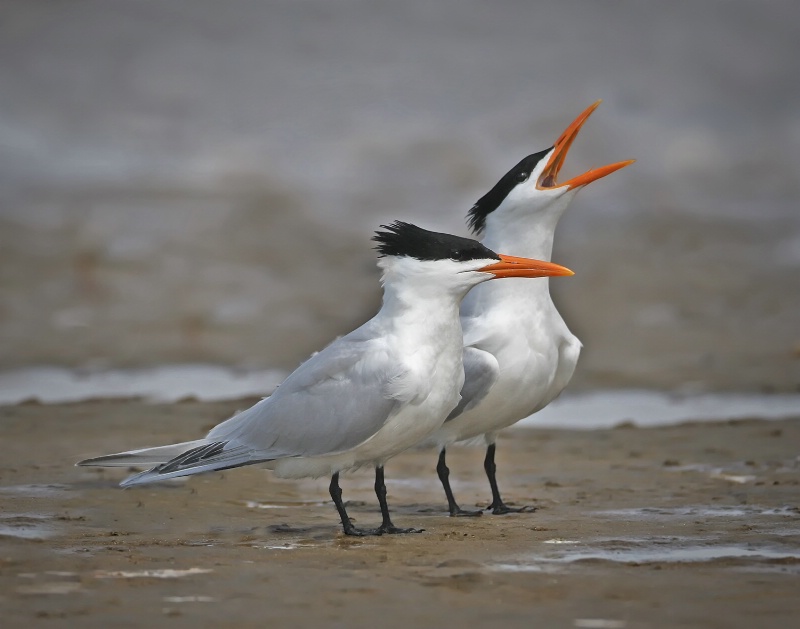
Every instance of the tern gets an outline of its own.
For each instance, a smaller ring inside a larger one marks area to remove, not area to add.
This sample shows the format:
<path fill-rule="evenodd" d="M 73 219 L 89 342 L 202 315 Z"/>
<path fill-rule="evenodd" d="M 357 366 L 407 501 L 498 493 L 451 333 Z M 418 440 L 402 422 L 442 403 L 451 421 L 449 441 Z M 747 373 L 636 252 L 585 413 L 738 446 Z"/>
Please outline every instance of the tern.
<path fill-rule="evenodd" d="M 395 527 L 389 516 L 383 467 L 387 460 L 431 435 L 457 405 L 464 380 L 462 357 L 463 340 L 458 306 L 470 288 L 494 278 L 532 278 L 573 275 L 570 270 L 556 264 L 498 254 L 474 240 L 425 230 L 412 224 L 396 221 L 374 235 L 382 273 L 383 303 L 377 315 L 356 330 L 335 341 L 302 364 L 271 395 L 213 428 L 203 439 L 164 446 L 134 450 L 81 461 L 78 465 L 105 466 L 154 466 L 121 482 L 122 488 L 198 473 L 263 463 L 281 477 L 331 477 L 329 489 L 346 535 L 420 532 Z M 357 529 L 347 514 L 339 485 L 339 473 L 368 465 L 376 468 L 375 488 L 384 521 L 377 529 Z"/>
<path fill-rule="evenodd" d="M 570 331 L 552 301 L 547 280 L 484 284 L 469 293 L 462 304 L 461 315 L 465 346 L 463 359 L 466 376 L 460 402 L 441 427 L 424 445 L 439 447 L 437 471 L 445 492 L 451 516 L 481 515 L 481 511 L 463 511 L 454 499 L 445 458 L 447 446 L 460 441 L 483 439 L 487 447 L 484 468 L 490 484 L 493 501 L 487 508 L 497 515 L 526 509 L 511 509 L 503 502 L 497 485 L 495 457 L 497 432 L 544 408 L 561 393 L 573 375 L 582 344 Z M 548 261 L 551 255 L 555 230 L 561 216 L 578 191 L 588 184 L 631 164 L 633 159 L 593 169 L 560 184 L 557 179 L 569 149 L 582 126 L 601 101 L 597 101 L 580 114 L 565 130 L 553 147 L 525 157 L 501 178 L 497 184 L 472 207 L 468 214 L 468 222 L 473 232 L 487 247 Z"/>

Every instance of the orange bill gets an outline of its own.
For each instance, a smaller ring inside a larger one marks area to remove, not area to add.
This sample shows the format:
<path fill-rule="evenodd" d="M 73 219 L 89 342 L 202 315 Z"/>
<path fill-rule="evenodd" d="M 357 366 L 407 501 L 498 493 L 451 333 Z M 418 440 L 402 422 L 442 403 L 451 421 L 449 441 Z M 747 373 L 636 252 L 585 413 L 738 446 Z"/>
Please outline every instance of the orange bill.
<path fill-rule="evenodd" d="M 574 275 L 574 272 L 567 268 L 554 263 L 527 258 L 510 256 L 498 254 L 500 258 L 499 262 L 488 265 L 479 269 L 480 272 L 491 273 L 497 278 L 507 278 L 511 277 L 532 278 L 554 276 L 569 276 Z"/>
<path fill-rule="evenodd" d="M 567 128 L 555 143 L 553 152 L 537 183 L 537 189 L 552 189 L 567 186 L 572 189 L 592 182 L 633 163 L 636 160 L 628 160 L 592 169 L 563 183 L 558 183 L 557 178 L 566 158 L 567 154 L 581 127 L 602 101 L 598 100 L 581 113 Z"/>

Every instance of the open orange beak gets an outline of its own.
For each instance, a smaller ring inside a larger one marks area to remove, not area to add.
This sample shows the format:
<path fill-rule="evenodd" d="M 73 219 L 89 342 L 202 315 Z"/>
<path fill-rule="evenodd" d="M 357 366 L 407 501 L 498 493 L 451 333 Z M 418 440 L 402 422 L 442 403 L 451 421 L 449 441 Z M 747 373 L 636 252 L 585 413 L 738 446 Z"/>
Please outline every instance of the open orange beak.
<path fill-rule="evenodd" d="M 478 271 L 492 274 L 497 278 L 521 277 L 522 278 L 533 278 L 553 276 L 569 276 L 574 275 L 574 272 L 567 268 L 553 263 L 521 257 L 517 257 L 498 254 L 500 258 L 500 262 L 494 263 L 478 269 Z"/>
<path fill-rule="evenodd" d="M 581 113 L 565 130 L 554 145 L 554 150 L 544 170 L 537 183 L 537 189 L 552 189 L 566 186 L 573 188 L 583 186 L 633 163 L 636 160 L 628 160 L 592 169 L 563 183 L 557 183 L 557 176 L 562 167 L 567 154 L 581 127 L 602 101 L 598 100 Z"/>

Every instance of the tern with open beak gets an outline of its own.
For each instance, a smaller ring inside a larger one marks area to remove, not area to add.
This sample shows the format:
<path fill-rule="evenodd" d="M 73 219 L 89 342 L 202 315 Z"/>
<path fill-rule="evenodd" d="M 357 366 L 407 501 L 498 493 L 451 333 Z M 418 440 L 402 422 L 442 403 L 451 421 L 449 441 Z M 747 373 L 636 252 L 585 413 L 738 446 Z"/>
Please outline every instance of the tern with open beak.
<path fill-rule="evenodd" d="M 135 450 L 81 461 L 78 465 L 125 467 L 139 466 L 152 468 L 125 479 L 120 486 L 127 487 L 166 479 L 259 463 L 265 464 L 282 477 L 312 477 L 331 476 L 330 493 L 339 514 L 345 534 L 356 535 L 418 532 L 395 527 L 389 516 L 383 467 L 388 459 L 413 446 L 434 432 L 458 403 L 464 379 L 462 333 L 458 306 L 469 290 L 480 283 L 497 278 L 535 278 L 573 275 L 569 269 L 547 262 L 500 255 L 474 240 L 428 231 L 408 223 L 394 222 L 375 234 L 384 290 L 383 304 L 376 316 L 354 331 L 337 340 L 305 362 L 286 379 L 271 396 L 214 427 L 205 438 L 177 444 Z M 375 487 L 384 521 L 377 529 L 356 529 L 346 512 L 338 482 L 340 472 L 368 465 L 376 468 Z"/>
<path fill-rule="evenodd" d="M 451 490 L 445 456 L 447 446 L 456 442 L 482 438 L 487 446 L 484 467 L 491 487 L 492 501 L 488 508 L 496 515 L 524 509 L 511 509 L 502 501 L 495 475 L 495 440 L 498 432 L 543 408 L 561 393 L 572 377 L 582 344 L 570 331 L 551 300 L 548 281 L 495 283 L 478 287 L 467 296 L 462 304 L 461 317 L 465 343 L 464 362 L 466 377 L 460 402 L 441 427 L 424 445 L 435 445 L 440 449 L 437 471 L 445 491 L 451 516 L 480 515 L 481 511 L 465 511 L 459 507 Z M 490 248 L 546 260 L 550 260 L 555 229 L 562 214 L 578 191 L 586 185 L 633 163 L 629 160 L 593 169 L 561 183 L 558 177 L 569 149 L 583 124 L 599 105 L 598 101 L 580 114 L 567 128 L 553 147 L 526 157 L 505 174 L 496 185 L 473 206 L 468 215 L 469 224 L 476 235 L 482 235 L 481 242 Z"/>

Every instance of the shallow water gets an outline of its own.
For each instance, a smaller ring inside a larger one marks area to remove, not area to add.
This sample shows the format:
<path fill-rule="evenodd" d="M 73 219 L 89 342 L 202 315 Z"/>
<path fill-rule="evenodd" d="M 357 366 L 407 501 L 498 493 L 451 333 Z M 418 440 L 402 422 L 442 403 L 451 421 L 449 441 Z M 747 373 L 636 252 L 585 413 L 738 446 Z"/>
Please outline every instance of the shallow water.
<path fill-rule="evenodd" d="M 189 364 L 185 365 L 167 365 L 144 369 L 89 371 L 80 371 L 54 367 L 42 367 L 0 372 L 0 405 L 33 400 L 44 403 L 67 403 L 95 399 L 142 398 L 152 402 L 175 402 L 189 397 L 202 401 L 210 401 L 269 395 L 285 376 L 285 372 L 278 370 L 245 371 L 207 364 Z"/>
<path fill-rule="evenodd" d="M 0 405 L 34 401 L 50 404 L 98 399 L 140 398 L 153 402 L 174 402 L 189 398 L 207 402 L 269 395 L 285 376 L 285 372 L 278 370 L 237 370 L 216 365 L 189 364 L 185 365 L 168 365 L 147 369 L 95 371 L 83 372 L 55 367 L 37 368 L 0 372 Z M 689 421 L 722 421 L 747 418 L 778 419 L 800 416 L 800 394 L 736 394 L 732 393 L 681 395 L 639 390 L 608 390 L 588 393 L 566 393 L 538 413 L 518 423 L 519 427 L 549 427 L 571 429 L 589 429 L 608 428 L 627 423 L 642 427 L 677 424 Z"/>
<path fill-rule="evenodd" d="M 5 513 L 0 516 L 0 537 L 9 537 L 30 540 L 39 540 L 46 539 L 53 536 L 56 532 L 53 526 L 50 523 L 53 517 L 44 515 L 40 513 Z"/>
<path fill-rule="evenodd" d="M 800 547 L 792 546 L 715 543 L 699 543 L 690 538 L 672 538 L 667 542 L 645 539 L 632 539 L 604 541 L 595 543 L 582 543 L 576 547 L 564 552 L 535 555 L 524 557 L 513 563 L 499 563 L 493 568 L 504 571 L 552 571 L 554 565 L 595 560 L 622 563 L 666 563 L 709 562 L 720 560 L 748 560 L 744 564 L 759 563 L 768 560 L 796 560 L 800 565 Z"/>
<path fill-rule="evenodd" d="M 656 564 L 715 563 L 719 568 L 726 569 L 769 571 L 773 569 L 784 574 L 800 574 L 800 537 L 796 525 L 800 518 L 800 506 L 765 507 L 754 504 L 709 506 L 685 504 L 677 507 L 642 507 L 598 510 L 585 515 L 607 531 L 621 526 L 631 534 L 596 535 L 579 538 L 555 538 L 544 540 L 536 551 L 509 561 L 501 561 L 492 567 L 496 570 L 515 572 L 554 572 L 572 564 L 591 562 L 609 562 L 623 564 Z M 644 530 L 682 531 L 676 534 L 636 533 Z M 733 533 L 739 524 L 742 530 L 752 531 L 752 536 L 738 536 Z M 693 527 L 702 533 L 682 534 Z"/>
<path fill-rule="evenodd" d="M 736 518 L 748 516 L 771 516 L 791 518 L 797 520 L 800 516 L 800 507 L 795 506 L 774 508 L 762 508 L 753 505 L 712 507 L 700 505 L 669 508 L 665 507 L 647 507 L 598 511 L 597 514 L 605 517 L 618 518 L 628 520 L 655 520 L 689 518 Z"/>
<path fill-rule="evenodd" d="M 0 495 L 4 494 L 8 496 L 31 498 L 54 498 L 62 495 L 71 489 L 69 486 L 58 484 L 22 484 L 18 485 L 0 486 Z"/>
<path fill-rule="evenodd" d="M 707 421 L 754 418 L 775 419 L 800 416 L 800 394 L 743 394 L 739 393 L 671 394 L 653 391 L 631 390 L 610 390 L 586 393 L 566 393 L 538 413 L 522 421 L 519 425 L 530 426 L 572 428 L 610 428 L 627 422 L 640 427 L 674 424 L 689 421 Z"/>

